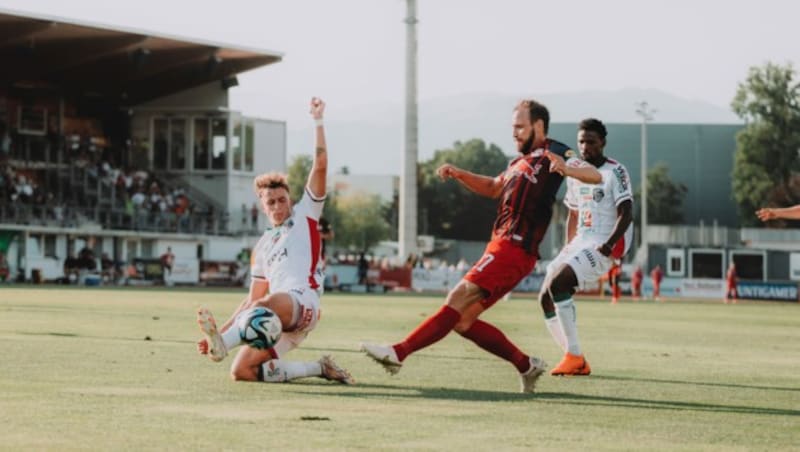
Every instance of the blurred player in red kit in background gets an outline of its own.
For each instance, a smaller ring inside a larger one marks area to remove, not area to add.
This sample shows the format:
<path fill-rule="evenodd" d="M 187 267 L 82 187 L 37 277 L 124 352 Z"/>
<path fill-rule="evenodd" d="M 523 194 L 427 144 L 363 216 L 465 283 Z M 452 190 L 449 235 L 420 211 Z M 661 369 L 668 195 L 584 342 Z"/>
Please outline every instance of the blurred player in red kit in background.
<path fill-rule="evenodd" d="M 725 294 L 724 303 L 736 303 L 738 297 L 737 288 L 738 276 L 737 276 L 735 263 L 731 262 L 727 272 L 726 279 L 726 290 Z"/>
<path fill-rule="evenodd" d="M 656 265 L 656 267 L 652 270 L 650 274 L 653 285 L 653 299 L 660 302 L 660 285 L 663 279 L 663 272 L 660 265 Z"/>
<path fill-rule="evenodd" d="M 643 278 L 643 273 L 641 267 L 637 265 L 633 273 L 631 278 L 632 296 L 634 300 L 639 300 L 641 297 L 641 290 Z"/>
<path fill-rule="evenodd" d="M 612 295 L 611 304 L 618 304 L 621 294 L 621 290 L 619 285 L 619 281 L 622 272 L 621 263 L 619 260 L 615 260 L 611 268 L 608 273 L 608 277 L 610 288 Z"/>

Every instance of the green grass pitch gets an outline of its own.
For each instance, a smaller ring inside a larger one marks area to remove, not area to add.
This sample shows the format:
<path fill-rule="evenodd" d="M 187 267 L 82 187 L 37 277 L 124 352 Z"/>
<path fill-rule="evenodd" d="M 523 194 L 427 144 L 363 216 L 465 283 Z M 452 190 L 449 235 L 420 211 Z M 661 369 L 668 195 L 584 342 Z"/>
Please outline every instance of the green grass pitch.
<path fill-rule="evenodd" d="M 516 450 L 787 450 L 800 448 L 800 303 L 765 302 L 730 305 L 707 302 L 623 302 L 615 307 L 604 301 L 577 301 L 580 340 L 594 371 L 590 377 L 542 377 L 536 395 L 518 394 L 518 376 L 511 365 L 480 350 L 454 333 L 440 342 L 410 357 L 399 374 L 391 377 L 357 350 L 360 341 L 392 342 L 398 340 L 442 303 L 444 296 L 410 296 L 325 294 L 322 321 L 301 347 L 286 358 L 310 361 L 329 353 L 359 381 L 356 386 L 345 386 L 315 378 L 283 384 L 235 383 L 228 378 L 229 359 L 218 365 L 196 354 L 194 345 L 199 336 L 194 318 L 195 307 L 205 305 L 223 320 L 244 296 L 244 290 L 20 288 L 7 286 L 0 289 L 0 450 Z M 545 329 L 537 302 L 517 295 L 488 311 L 483 318 L 497 325 L 525 351 L 543 357 L 552 367 L 562 355 Z"/>

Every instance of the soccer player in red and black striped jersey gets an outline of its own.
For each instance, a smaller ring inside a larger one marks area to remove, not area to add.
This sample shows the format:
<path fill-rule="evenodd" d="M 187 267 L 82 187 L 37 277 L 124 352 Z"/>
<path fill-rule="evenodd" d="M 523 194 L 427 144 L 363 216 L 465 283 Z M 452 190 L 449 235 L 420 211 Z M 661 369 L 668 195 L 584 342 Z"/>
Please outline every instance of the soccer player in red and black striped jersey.
<path fill-rule="evenodd" d="M 485 350 L 513 364 L 520 374 L 522 392 L 533 392 L 536 381 L 545 370 L 545 363 L 538 358 L 525 354 L 496 327 L 478 318 L 484 311 L 492 306 L 534 269 L 538 256 L 538 247 L 550 223 L 555 196 L 565 177 L 570 176 L 589 183 L 601 182 L 601 175 L 594 167 L 574 158 L 575 154 L 568 146 L 547 137 L 549 113 L 545 106 L 533 100 L 523 100 L 514 109 L 512 118 L 513 136 L 517 144 L 519 154 L 500 175 L 494 177 L 475 174 L 448 164 L 443 165 L 436 171 L 443 180 L 454 179 L 474 193 L 499 200 L 497 218 L 494 224 L 491 238 L 482 257 L 447 296 L 446 303 L 434 314 L 425 320 L 402 341 L 390 346 L 364 343 L 362 349 L 392 374 L 398 372 L 403 362 L 409 355 L 442 339 L 453 329 Z"/>

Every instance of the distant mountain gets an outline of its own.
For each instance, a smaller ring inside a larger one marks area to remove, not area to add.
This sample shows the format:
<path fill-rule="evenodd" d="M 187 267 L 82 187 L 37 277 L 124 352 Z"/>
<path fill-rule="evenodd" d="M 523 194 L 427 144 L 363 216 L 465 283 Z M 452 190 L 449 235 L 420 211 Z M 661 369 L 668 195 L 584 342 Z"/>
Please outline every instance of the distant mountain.
<path fill-rule="evenodd" d="M 657 90 L 625 89 L 616 91 L 595 91 L 560 93 L 532 96 L 549 107 L 553 123 L 575 123 L 586 117 L 594 116 L 608 123 L 624 123 L 639 122 L 640 118 L 635 114 L 635 104 L 645 99 L 656 110 L 654 123 L 694 123 L 733 124 L 741 122 L 730 110 L 705 102 L 685 99 Z M 436 150 L 450 147 L 454 142 L 478 138 L 498 145 L 509 155 L 514 153 L 510 126 L 511 112 L 516 102 L 525 96 L 514 96 L 506 94 L 475 93 L 456 97 L 446 97 L 423 101 L 419 106 L 419 161 L 429 160 Z M 400 174 L 404 144 L 404 113 L 402 104 L 382 103 L 344 111 L 341 118 L 332 118 L 326 122 L 330 150 L 330 165 L 334 171 L 346 165 L 353 174 Z M 313 133 L 306 120 L 302 122 L 303 127 L 295 128 L 290 120 L 288 127 L 288 143 L 290 159 L 295 154 L 310 153 L 313 148 Z"/>

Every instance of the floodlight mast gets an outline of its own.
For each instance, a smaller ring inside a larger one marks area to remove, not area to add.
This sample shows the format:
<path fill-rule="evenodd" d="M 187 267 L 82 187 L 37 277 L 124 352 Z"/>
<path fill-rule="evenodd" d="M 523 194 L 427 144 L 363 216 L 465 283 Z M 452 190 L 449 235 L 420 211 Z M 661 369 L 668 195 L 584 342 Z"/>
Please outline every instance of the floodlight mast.
<path fill-rule="evenodd" d="M 641 220 L 641 226 L 640 231 L 641 243 L 640 247 L 645 265 L 647 265 L 648 248 L 647 237 L 648 218 L 647 199 L 647 124 L 654 119 L 654 114 L 656 110 L 650 107 L 647 101 L 642 101 L 636 104 L 636 114 L 641 117 L 641 198 L 640 202 Z"/>
<path fill-rule="evenodd" d="M 405 19 L 406 31 L 405 126 L 405 147 L 403 155 L 403 165 L 400 180 L 399 209 L 398 255 L 401 260 L 418 253 L 417 236 L 417 217 L 418 213 L 417 198 L 418 125 L 417 82 L 417 43 L 416 26 L 417 22 L 416 11 L 416 0 L 406 0 L 407 6 L 407 14 Z"/>

